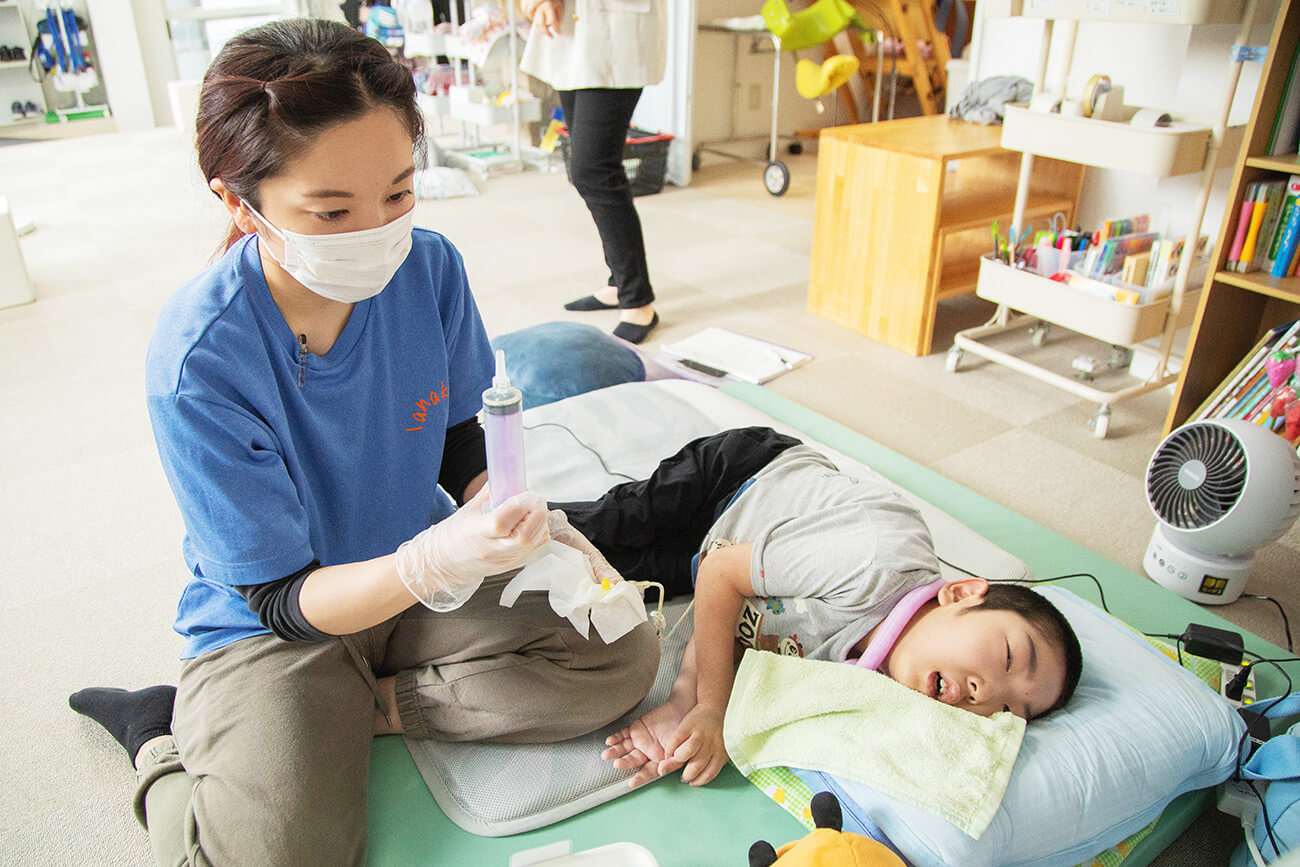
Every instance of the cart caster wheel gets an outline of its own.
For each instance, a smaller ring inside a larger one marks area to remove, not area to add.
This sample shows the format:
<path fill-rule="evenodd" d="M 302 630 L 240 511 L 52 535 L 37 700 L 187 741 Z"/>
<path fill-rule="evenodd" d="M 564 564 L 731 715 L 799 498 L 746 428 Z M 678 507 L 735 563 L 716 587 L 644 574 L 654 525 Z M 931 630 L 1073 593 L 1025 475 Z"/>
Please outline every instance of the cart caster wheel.
<path fill-rule="evenodd" d="M 1094 437 L 1098 439 L 1105 439 L 1108 433 L 1111 412 L 1108 406 L 1103 406 L 1096 413 L 1089 422 L 1089 427 L 1092 432 Z"/>
<path fill-rule="evenodd" d="M 701 156 L 699 152 L 694 152 L 691 157 L 691 170 L 694 172 L 699 172 L 701 165 Z"/>
<path fill-rule="evenodd" d="M 1034 346 L 1039 347 L 1043 346 L 1051 330 L 1051 324 L 1046 322 L 1040 322 L 1038 325 L 1030 329 L 1031 339 Z"/>
<path fill-rule="evenodd" d="M 947 352 L 945 364 L 946 371 L 950 373 L 956 373 L 963 357 L 963 350 L 957 346 L 953 345 Z"/>
<path fill-rule="evenodd" d="M 802 142 L 795 141 L 788 144 L 787 149 L 789 154 L 794 155 L 800 155 L 803 151 L 803 146 Z"/>
<path fill-rule="evenodd" d="M 764 171 L 763 178 L 765 188 L 772 196 L 781 196 L 789 189 L 790 175 L 787 167 L 780 161 L 769 162 Z"/>

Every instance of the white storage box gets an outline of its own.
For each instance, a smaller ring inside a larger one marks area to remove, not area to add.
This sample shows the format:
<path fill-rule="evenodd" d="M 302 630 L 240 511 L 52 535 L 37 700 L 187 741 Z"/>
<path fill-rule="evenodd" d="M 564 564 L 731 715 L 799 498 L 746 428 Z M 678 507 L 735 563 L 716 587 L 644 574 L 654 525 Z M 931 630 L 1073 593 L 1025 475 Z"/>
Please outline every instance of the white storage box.
<path fill-rule="evenodd" d="M 1133 126 L 1127 123 L 1034 111 L 1021 104 L 1007 104 L 1001 143 L 1004 148 L 1104 168 L 1134 171 L 1157 177 L 1167 177 L 1201 171 L 1211 130 L 1210 122 L 1200 118 L 1174 117 L 1171 126 L 1163 128 Z M 1233 165 L 1243 137 L 1243 126 L 1227 127 L 1217 161 L 1217 168 Z M 1125 107 L 1131 118 L 1137 107 Z"/>
<path fill-rule="evenodd" d="M 1022 0 L 1022 14 L 1027 17 L 1049 18 L 1053 19 L 1174 24 L 1239 23 L 1245 0 Z"/>
<path fill-rule="evenodd" d="M 977 295 L 1029 315 L 1115 345 L 1132 345 L 1162 335 L 1171 299 L 1164 298 L 1148 304 L 1131 305 L 1095 296 L 1024 270 L 1015 269 L 984 256 L 980 261 Z M 1185 291 L 1178 327 L 1189 325 L 1194 317 L 1200 289 Z"/>
<path fill-rule="evenodd" d="M 454 85 L 449 90 L 449 103 L 450 115 L 456 119 L 480 125 L 509 124 L 514 123 L 514 107 L 510 105 L 499 106 L 489 101 L 483 87 Z M 541 101 L 534 97 L 525 96 L 519 100 L 519 119 L 522 124 L 541 120 Z"/>
<path fill-rule="evenodd" d="M 8 307 L 29 303 L 35 300 L 35 293 L 29 279 L 24 263 L 15 228 L 6 197 L 0 195 L 0 308 Z"/>

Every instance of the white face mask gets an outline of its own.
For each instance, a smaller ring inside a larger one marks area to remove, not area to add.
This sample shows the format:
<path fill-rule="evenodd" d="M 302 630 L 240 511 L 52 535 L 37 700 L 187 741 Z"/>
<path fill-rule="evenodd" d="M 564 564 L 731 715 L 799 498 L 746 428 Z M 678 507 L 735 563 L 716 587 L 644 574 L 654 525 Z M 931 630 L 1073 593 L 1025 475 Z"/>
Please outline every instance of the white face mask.
<path fill-rule="evenodd" d="M 315 293 L 335 301 L 353 303 L 375 296 L 384 288 L 405 260 L 411 248 L 414 208 L 386 224 L 373 229 L 329 234 L 307 235 L 277 228 L 244 201 L 244 206 L 283 241 L 283 258 L 275 257 L 268 247 L 267 251 L 289 275 Z"/>

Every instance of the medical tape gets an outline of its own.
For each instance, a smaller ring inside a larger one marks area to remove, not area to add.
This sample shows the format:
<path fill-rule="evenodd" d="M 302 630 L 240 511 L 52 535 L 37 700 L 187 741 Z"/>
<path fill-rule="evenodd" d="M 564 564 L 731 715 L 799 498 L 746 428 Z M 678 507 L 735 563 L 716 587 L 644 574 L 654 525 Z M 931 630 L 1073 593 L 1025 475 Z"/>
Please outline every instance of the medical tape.
<path fill-rule="evenodd" d="M 1094 74 L 1089 79 L 1084 89 L 1082 101 L 1082 108 L 1084 117 L 1091 117 L 1101 96 L 1111 90 L 1112 82 L 1109 76 L 1104 74 Z"/>

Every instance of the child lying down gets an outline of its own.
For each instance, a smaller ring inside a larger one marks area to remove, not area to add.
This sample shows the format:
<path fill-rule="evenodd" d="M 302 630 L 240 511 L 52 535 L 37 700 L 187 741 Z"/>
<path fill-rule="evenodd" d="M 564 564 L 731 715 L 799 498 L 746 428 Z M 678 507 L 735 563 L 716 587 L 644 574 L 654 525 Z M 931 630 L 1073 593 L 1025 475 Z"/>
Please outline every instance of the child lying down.
<path fill-rule="evenodd" d="M 1082 668 L 1080 645 L 1064 617 L 1044 598 L 1026 587 L 971 578 L 945 583 L 923 516 L 895 488 L 877 477 L 843 474 L 825 455 L 769 428 L 744 428 L 696 440 L 662 462 L 648 480 L 620 484 L 592 503 L 555 503 L 625 578 L 661 581 L 670 596 L 694 592 L 694 632 L 668 700 L 608 739 L 602 756 L 620 769 L 635 770 L 632 787 L 682 768 L 682 781 L 699 786 L 711 781 L 729 760 L 723 745 L 723 719 L 739 655 L 747 647 L 810 658 L 848 662 L 872 668 L 925 695 L 984 716 L 1006 711 L 1031 720 L 1061 708 L 1073 694 Z"/>

